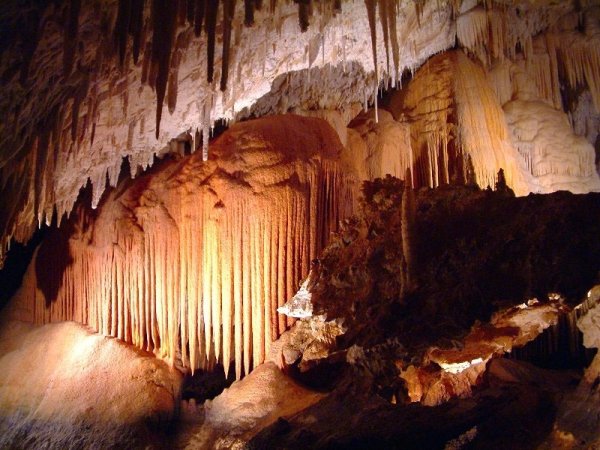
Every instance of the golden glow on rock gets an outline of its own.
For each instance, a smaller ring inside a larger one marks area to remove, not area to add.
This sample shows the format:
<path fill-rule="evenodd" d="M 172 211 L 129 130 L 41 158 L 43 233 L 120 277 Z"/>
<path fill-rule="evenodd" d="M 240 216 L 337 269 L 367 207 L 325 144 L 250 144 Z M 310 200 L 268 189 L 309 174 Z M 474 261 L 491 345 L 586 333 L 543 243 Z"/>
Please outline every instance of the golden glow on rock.
<path fill-rule="evenodd" d="M 275 311 L 296 293 L 299 281 L 308 273 L 310 261 L 316 257 L 340 219 L 348 215 L 353 202 L 350 178 L 341 172 L 334 158 L 342 148 L 334 130 L 323 120 L 293 116 L 281 116 L 235 125 L 212 145 L 210 161 L 204 163 L 199 152 L 181 161 L 166 164 L 161 171 L 142 177 L 124 190 L 113 191 L 87 229 L 81 222 L 62 250 L 32 264 L 12 308 L 17 317 L 38 323 L 71 320 L 90 325 L 94 330 L 118 338 L 190 368 L 207 368 L 222 360 L 226 372 L 233 359 L 237 378 L 263 362 L 272 342 L 292 323 Z M 39 285 L 39 276 L 61 279 L 54 298 L 48 298 Z M 56 264 L 62 257 L 71 261 L 67 264 Z M 61 266 L 65 269 L 53 273 L 52 268 Z"/>

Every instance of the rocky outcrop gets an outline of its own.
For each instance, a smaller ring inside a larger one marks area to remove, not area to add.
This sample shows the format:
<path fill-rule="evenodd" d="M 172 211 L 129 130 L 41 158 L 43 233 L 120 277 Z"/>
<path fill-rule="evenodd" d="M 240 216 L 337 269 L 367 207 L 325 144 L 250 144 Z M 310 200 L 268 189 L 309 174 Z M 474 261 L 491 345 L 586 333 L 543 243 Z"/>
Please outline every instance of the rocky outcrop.
<path fill-rule="evenodd" d="M 547 448 L 562 448 L 573 449 L 596 448 L 600 443 L 600 419 L 598 412 L 600 405 L 600 355 L 596 354 L 592 362 L 585 371 L 583 377 L 575 390 L 565 397 L 559 408 L 556 421 L 552 435 L 548 439 Z M 583 335 L 584 345 L 589 348 L 600 349 L 600 286 L 596 286 L 589 291 L 587 299 L 578 307 L 583 310 L 577 324 Z"/>
<path fill-rule="evenodd" d="M 351 165 L 362 179 L 371 180 L 384 177 L 388 174 L 403 179 L 406 175 L 407 170 L 411 173 L 414 168 L 413 151 L 411 147 L 410 130 L 408 123 L 396 122 L 388 111 L 378 109 L 376 119 L 374 109 L 355 117 L 349 125 L 350 135 L 348 139 L 348 159 L 352 159 Z"/>
<path fill-rule="evenodd" d="M 194 413 L 198 418 L 196 424 L 188 425 L 180 439 L 180 443 L 191 449 L 209 448 L 220 449 L 242 448 L 258 432 L 284 417 L 292 416 L 321 400 L 325 394 L 312 391 L 303 387 L 284 375 L 273 362 L 264 363 L 242 380 L 235 383 L 212 401 L 208 401 Z"/>
<path fill-rule="evenodd" d="M 150 354 L 132 348 L 118 341 L 95 334 L 85 327 L 71 322 L 34 327 L 18 322 L 3 322 L 0 337 L 0 447 L 5 448 L 159 448 L 166 442 L 166 431 L 178 416 L 181 374 Z"/>
<path fill-rule="evenodd" d="M 578 353 L 576 331 L 568 328 L 577 311 L 572 312 L 575 303 L 597 276 L 600 258 L 600 245 L 597 238 L 598 193 L 579 196 L 566 193 L 518 198 L 499 182 L 497 191 L 455 186 L 413 192 L 406 182 L 389 177 L 364 183 L 361 214 L 344 222 L 318 260 L 313 262 L 311 271 L 298 294 L 280 311 L 303 319 L 273 347 L 279 349 L 274 359 L 288 370 L 298 370 L 301 380 L 313 382 L 315 377 L 344 377 L 340 362 L 352 368 L 351 384 L 359 391 L 371 391 L 393 403 L 415 401 L 435 406 L 456 397 L 469 397 L 482 378 L 488 362 L 540 338 L 545 349 L 558 348 L 559 341 L 567 344 L 566 352 Z M 318 348 L 318 359 L 312 359 L 313 343 L 320 344 L 321 328 L 338 322 L 346 329 Z M 411 214 L 403 212 L 411 194 L 415 207 Z M 313 315 L 326 315 L 328 321 Z"/>
<path fill-rule="evenodd" d="M 72 211 L 79 191 L 90 179 L 93 189 L 92 205 L 97 205 L 105 189 L 107 176 L 112 187 L 117 183 L 122 158 L 128 157 L 133 177 L 176 140 L 206 151 L 213 123 L 292 111 L 323 109 L 346 111 L 352 103 L 377 104 L 377 89 L 400 86 L 405 71 L 413 72 L 429 58 L 457 44 L 485 67 L 503 74 L 493 86 L 501 105 L 511 99 L 513 81 L 507 68 L 513 63 L 523 68 L 534 82 L 535 91 L 557 109 L 572 111 L 573 105 L 561 103 L 561 91 L 571 104 L 583 86 L 599 109 L 597 6 L 572 2 L 533 4 L 524 1 L 513 8 L 487 8 L 475 1 L 453 2 L 334 1 L 293 3 L 278 1 L 259 9 L 260 2 L 226 0 L 209 3 L 190 0 L 163 3 L 122 0 L 64 1 L 31 3 L 3 2 L 1 8 L 0 111 L 5 119 L 0 126 L 0 262 L 12 238 L 25 243 L 39 224 Z M 430 144 L 441 145 L 441 154 L 424 164 L 433 166 L 431 186 L 445 177 L 444 155 L 446 140 L 429 140 Z M 490 161 L 479 180 L 484 188 L 494 176 Z M 494 147 L 493 152 L 512 183 L 512 168 L 501 164 L 510 154 L 499 157 Z M 577 119 L 581 124 L 595 113 L 589 108 Z M 477 171 L 485 159 L 474 163 Z M 422 176 L 428 181 L 428 168 Z M 478 143 L 488 140 L 480 135 Z"/>
<path fill-rule="evenodd" d="M 406 88 L 393 96 L 390 107 L 396 118 L 410 125 L 411 144 L 397 143 L 397 155 L 410 150 L 410 167 L 417 185 L 433 187 L 450 182 L 476 183 L 482 188 L 495 185 L 497 172 L 502 168 L 509 186 L 519 195 L 567 190 L 576 193 L 600 191 L 600 179 L 595 168 L 595 154 L 593 146 L 581 136 L 576 136 L 566 114 L 554 106 L 539 93 L 535 78 L 516 65 L 509 63 L 486 71 L 484 66 L 471 60 L 461 51 L 452 51 L 433 57 L 418 71 Z"/>

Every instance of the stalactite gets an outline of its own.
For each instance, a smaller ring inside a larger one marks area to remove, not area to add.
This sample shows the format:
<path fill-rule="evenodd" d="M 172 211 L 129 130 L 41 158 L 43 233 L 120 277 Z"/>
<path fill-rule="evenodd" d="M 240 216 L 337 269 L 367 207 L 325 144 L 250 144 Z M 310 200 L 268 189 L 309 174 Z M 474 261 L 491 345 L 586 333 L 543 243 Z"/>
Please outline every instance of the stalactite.
<path fill-rule="evenodd" d="M 207 33 L 207 78 L 212 81 L 214 75 L 216 32 L 223 31 L 223 54 L 220 87 L 225 90 L 230 65 L 239 74 L 243 73 L 233 50 L 226 10 L 234 11 L 233 0 L 223 2 L 225 22 L 218 21 L 218 0 L 193 0 L 177 2 L 162 0 L 122 0 L 112 2 L 110 7 L 98 9 L 99 20 L 91 20 L 86 3 L 79 0 L 69 0 L 55 10 L 60 16 L 55 25 L 63 39 L 56 47 L 63 50 L 62 70 L 66 78 L 64 83 L 51 83 L 66 86 L 59 95 L 49 95 L 48 103 L 68 104 L 70 109 L 62 115 L 69 123 L 58 125 L 71 131 L 71 139 L 64 139 L 64 132 L 53 135 L 59 144 L 50 146 L 55 168 L 62 169 L 59 159 L 85 151 L 93 145 L 98 148 L 96 132 L 104 138 L 105 116 L 98 112 L 103 103 L 121 96 L 126 110 L 128 93 L 123 93 L 123 87 L 140 78 L 157 92 L 156 135 L 160 130 L 160 122 L 165 101 L 172 112 L 176 107 L 178 53 L 171 50 L 176 28 L 193 22 L 195 34 L 199 35 L 204 27 Z M 496 8 L 476 7 L 459 15 L 456 33 L 463 46 L 486 63 L 499 63 L 510 58 L 520 60 L 543 97 L 552 101 L 555 107 L 561 106 L 561 82 L 574 89 L 587 85 L 592 94 L 596 108 L 600 108 L 600 59 L 595 31 L 595 13 L 586 9 L 579 23 L 550 29 L 552 7 L 532 8 L 531 20 L 515 12 L 514 8 Z M 387 85 L 390 74 L 390 51 L 394 62 L 393 80 L 400 77 L 400 46 L 405 36 L 397 36 L 398 18 L 403 17 L 399 0 L 365 0 L 370 30 L 376 83 Z M 9 233 L 1 237 L 0 260 L 11 237 L 29 238 L 32 223 L 50 217 L 54 208 L 66 213 L 76 198 L 55 198 L 55 193 L 40 194 L 37 208 L 29 207 L 26 193 L 21 192 L 22 182 L 12 182 L 24 204 L 7 207 L 11 222 L 1 227 Z M 37 59 L 36 49 L 39 39 L 44 37 L 49 29 L 45 9 L 36 3 L 16 25 L 23 28 L 17 47 L 22 50 L 22 62 L 2 75 L 9 78 L 20 71 L 20 81 L 28 92 Z M 420 171 L 435 184 L 449 179 L 447 159 L 452 163 L 453 154 L 448 155 L 447 138 L 428 140 L 428 153 L 421 167 L 414 172 L 416 180 Z M 12 148 L 8 158 L 12 163 L 3 172 L 0 182 L 6 186 L 9 172 L 24 173 L 25 156 L 40 129 L 34 119 L 29 127 L 19 129 L 18 145 L 4 141 L 4 148 Z M 315 2 L 316 11 L 321 14 L 318 25 L 323 31 L 331 15 L 342 6 L 342 2 Z M 383 77 L 378 63 L 376 29 L 382 27 L 386 54 L 387 74 Z M 308 25 L 312 7 L 310 0 L 299 0 L 298 5 L 301 29 Z M 265 27 L 263 74 L 269 75 L 270 30 Z M 78 92 L 74 102 L 70 91 L 89 70 L 90 80 L 84 94 Z M 272 0 L 267 5 L 273 14 L 276 28 L 281 27 L 283 6 Z M 152 162 L 152 154 L 135 155 L 132 173 Z M 7 114 L 18 125 L 30 107 L 19 110 L 11 107 Z M 85 41 L 84 33 L 104 33 L 96 49 Z M 417 20 L 432 9 L 420 0 L 414 3 Z M 406 39 L 406 46 L 416 59 L 421 50 L 418 40 Z M 103 174 L 92 173 L 95 192 L 102 193 L 104 185 Z M 261 0 L 245 1 L 246 16 L 261 8 Z M 141 77 L 127 61 L 129 54 L 137 64 L 142 52 Z M 536 169 L 548 173 L 560 172 L 557 163 Z M 227 107 L 235 105 L 235 92 L 227 95 Z M 375 86 L 369 84 L 366 95 L 370 101 Z M 53 189 L 44 174 L 44 191 Z M 118 62 L 125 68 L 121 72 L 111 70 Z M 136 119 L 142 130 L 145 118 Z M 523 161 L 531 167 L 532 155 Z M 529 151 L 523 147 L 518 149 L 525 156 Z M 108 171 L 114 181 L 114 166 Z M 57 66 L 61 72 L 60 49 Z M 128 74 L 125 82 L 119 79 L 124 73 Z M 408 15 L 414 21 L 412 5 Z M 77 188 L 72 188 L 71 196 L 76 196 Z M 214 89 L 215 85 L 205 86 L 201 89 Z M 344 42 L 342 50 L 344 57 L 347 50 Z M 325 45 L 321 47 L 325 61 Z M 127 119 L 125 127 L 133 127 Z M 8 190 L 1 195 L 13 195 Z M 35 209 L 35 218 L 29 213 Z"/>
<path fill-rule="evenodd" d="M 77 138 L 77 132 L 79 120 L 79 111 L 80 107 L 84 100 L 89 86 L 89 79 L 86 77 L 84 77 L 83 81 L 78 85 L 73 95 L 73 105 L 71 109 L 71 140 L 76 142 Z"/>
<path fill-rule="evenodd" d="M 472 165 L 476 181 L 481 187 L 494 186 L 496 174 L 501 167 L 505 170 L 508 184 L 519 193 L 526 193 L 531 186 L 530 181 L 521 169 L 518 154 L 509 142 L 509 133 L 503 111 L 486 79 L 484 71 L 459 50 L 432 58 L 425 66 L 418 71 L 403 100 L 404 106 L 414 124 L 411 128 L 413 138 L 417 171 L 415 182 L 417 186 L 425 185 L 435 187 L 454 178 L 465 179 L 467 175 L 460 159 L 467 157 Z M 448 152 L 450 142 L 453 149 L 452 153 Z"/>
<path fill-rule="evenodd" d="M 207 161 L 209 157 L 208 148 L 209 144 L 210 132 L 210 122 L 211 124 L 210 112 L 212 108 L 212 96 L 209 96 L 209 99 L 206 100 L 203 106 L 202 121 L 202 155 L 203 161 Z"/>
<path fill-rule="evenodd" d="M 209 83 L 213 83 L 214 73 L 214 58 L 215 52 L 216 30 L 216 25 L 218 12 L 219 0 L 207 0 L 206 17 L 207 50 L 207 79 Z"/>
<path fill-rule="evenodd" d="M 386 64 L 387 74 L 390 75 L 390 57 L 389 53 L 390 25 L 390 9 L 389 0 L 378 0 L 379 14 L 383 33 L 383 37 L 386 54 Z"/>
<path fill-rule="evenodd" d="M 293 295 L 315 257 L 340 219 L 350 214 L 352 184 L 334 159 L 341 147 L 334 131 L 321 121 L 302 118 L 301 128 L 296 129 L 295 119 L 285 116 L 274 123 L 268 118 L 256 129 L 248 122 L 234 126 L 235 137 L 242 148 L 225 135 L 212 144 L 215 157 L 205 163 L 198 152 L 154 174 L 143 175 L 139 185 L 110 194 L 95 214 L 80 206 L 68 225 L 73 234 L 56 229 L 57 239 L 49 239 L 57 248 L 47 247 L 32 266 L 26 279 L 35 278 L 35 271 L 46 279 L 45 291 L 22 289 L 15 299 L 16 311 L 34 311 L 28 319 L 40 323 L 67 320 L 77 320 L 104 334 L 114 336 L 173 362 L 179 353 L 183 365 L 193 369 L 210 367 L 220 360 L 226 368 L 233 359 L 237 378 L 263 361 L 268 353 L 271 340 L 277 338 L 289 324 L 274 311 Z M 278 163 L 271 167 L 262 166 L 260 161 L 253 162 L 255 145 L 240 138 L 257 132 L 265 134 L 264 141 Z M 297 130 L 317 130 L 309 139 Z M 91 246 L 88 239 L 93 233 L 94 242 Z"/>
<path fill-rule="evenodd" d="M 388 24 L 392 49 L 392 55 L 394 66 L 394 70 L 393 74 L 396 80 L 401 80 L 400 66 L 400 62 L 399 53 L 400 53 L 398 36 L 397 33 L 397 7 L 398 9 L 397 1 L 387 0 L 389 2 L 392 1 L 391 6 L 388 2 L 388 17 L 389 24 Z"/>
<path fill-rule="evenodd" d="M 177 36 L 175 44 L 175 48 L 171 55 L 170 68 L 168 77 L 167 100 L 168 109 L 171 114 L 175 111 L 177 99 L 179 80 L 178 73 L 179 75 L 179 67 L 181 62 L 183 50 L 186 47 L 188 39 L 188 33 L 184 31 Z"/>
<path fill-rule="evenodd" d="M 29 74 L 31 61 L 39 42 L 39 26 L 41 18 L 40 14 L 37 10 L 33 9 L 23 18 L 23 30 L 26 30 L 26 37 L 22 37 L 23 45 L 23 60 L 20 68 L 19 81 L 22 86 L 26 84 Z"/>
<path fill-rule="evenodd" d="M 194 27 L 195 36 L 199 37 L 201 35 L 202 25 L 204 20 L 206 8 L 206 0 L 189 0 L 190 2 L 195 1 Z"/>
<path fill-rule="evenodd" d="M 132 18 L 131 19 L 132 9 L 132 0 L 119 0 L 117 17 L 113 33 L 114 35 L 115 46 L 118 52 L 120 66 L 123 67 L 125 59 L 126 50 L 128 33 Z"/>
<path fill-rule="evenodd" d="M 457 38 L 461 45 L 475 53 L 482 63 L 487 64 L 488 60 L 487 46 L 488 42 L 488 13 L 484 8 L 480 7 L 473 9 L 467 13 L 458 17 L 456 22 Z"/>
<path fill-rule="evenodd" d="M 67 24 L 65 30 L 63 53 L 63 76 L 68 77 L 71 73 L 73 68 L 75 53 L 77 46 L 77 40 L 79 24 L 79 17 L 81 6 L 81 0 L 70 0 L 68 12 Z"/>
<path fill-rule="evenodd" d="M 220 87 L 221 91 L 225 91 L 227 86 L 229 67 L 229 63 L 231 40 L 232 22 L 234 17 L 235 7 L 235 0 L 223 0 L 223 43 L 222 66 Z"/>
<path fill-rule="evenodd" d="M 311 5 L 311 0 L 295 0 L 298 5 L 298 11 L 299 25 L 302 32 L 305 32 L 308 28 L 309 24 L 309 20 Z"/>
<path fill-rule="evenodd" d="M 156 93 L 156 124 L 155 135 L 159 136 L 163 104 L 167 103 L 170 113 L 175 111 L 178 87 L 178 66 L 183 57 L 182 51 L 189 49 L 189 41 L 183 46 L 173 44 L 175 31 L 181 31 L 180 36 L 190 30 L 176 30 L 178 26 L 193 25 L 195 34 L 199 36 L 203 28 L 207 31 L 207 79 L 214 79 L 214 53 L 216 42 L 215 33 L 223 26 L 223 48 L 221 90 L 226 89 L 231 56 L 231 19 L 235 10 L 235 0 L 224 1 L 224 21 L 217 23 L 219 0 L 193 0 L 177 2 L 162 0 L 118 0 L 109 8 L 97 10 L 98 19 L 90 20 L 90 11 L 82 0 L 70 0 L 60 9 L 63 16 L 58 24 L 63 40 L 63 73 L 69 78 L 64 85 L 72 86 L 73 77 L 91 77 L 84 92 L 78 92 L 65 116 L 71 121 L 71 141 L 77 140 L 77 145 L 72 145 L 61 138 L 60 145 L 51 148 L 63 157 L 70 152 L 69 146 L 76 151 L 96 145 L 96 131 L 112 126 L 113 120 L 99 124 L 101 117 L 99 105 L 117 96 L 122 99 L 124 116 L 132 112 L 128 110 L 131 94 L 129 87 L 132 80 L 140 79 L 142 84 L 148 84 Z M 37 46 L 38 40 L 48 27 L 38 29 L 45 10 L 36 6 L 20 21 L 28 31 L 22 39 L 23 61 L 20 67 L 22 84 L 26 85 L 29 74 L 29 63 Z M 137 136 L 133 130 L 134 122 L 140 124 L 140 135 L 145 125 L 145 117 L 127 123 L 127 152 L 136 151 Z M 9 235 L 3 236 L 0 254 L 4 254 L 6 244 L 15 234 L 16 228 L 20 228 L 27 210 L 20 205 L 19 219 L 8 224 Z M 97 48 L 90 47 L 85 36 L 78 40 L 78 30 L 80 19 L 88 37 L 92 29 L 101 35 Z M 131 169 L 132 175 L 136 175 L 139 168 L 146 168 L 152 161 L 152 154 L 136 157 Z M 60 199 L 61 205 L 46 205 L 34 220 L 55 206 L 66 213 L 76 198 Z M 95 205 L 103 189 L 103 174 L 94 173 L 91 177 L 95 188 Z M 320 5 L 319 11 L 324 17 L 320 23 L 321 28 L 330 20 L 331 5 Z M 301 0 L 301 17 L 308 18 L 313 13 L 310 0 Z M 263 6 L 260 0 L 245 2 L 246 12 L 258 10 Z M 279 5 L 271 0 L 270 5 L 281 27 Z M 66 103 L 71 96 L 66 87 L 64 97 L 58 96 L 51 102 Z M 111 70 L 113 64 L 121 66 L 121 70 L 115 76 Z M 104 91 L 103 77 L 108 74 L 108 90 Z M 28 238 L 27 230 L 21 229 L 19 235 Z M 14 149 L 14 155 L 24 154 L 23 149 Z M 141 58 L 141 74 L 135 73 Z M 14 109 L 15 123 L 21 111 Z M 130 54 L 135 65 L 130 66 L 128 60 Z M 235 101 L 230 101 L 233 116 Z M 340 3 L 333 6 L 335 10 L 341 8 Z M 242 66 L 235 67 L 240 75 Z M 74 70 L 76 62 L 83 64 Z M 206 90 L 214 89 L 214 86 L 205 86 Z M 302 19 L 308 27 L 308 19 Z M 89 53 L 95 54 L 90 61 Z M 103 75 L 97 74 L 100 67 Z M 5 184 L 6 176 L 0 181 Z M 76 60 L 80 54 L 82 61 Z"/>
<path fill-rule="evenodd" d="M 186 8 L 185 11 L 185 20 L 187 21 L 187 25 L 194 27 L 195 16 L 196 0 L 186 0 L 185 3 Z"/>
<path fill-rule="evenodd" d="M 156 128 L 155 135 L 158 140 L 160 129 L 160 125 L 169 72 L 172 46 L 176 24 L 177 0 L 172 1 L 166 0 L 153 0 L 152 7 L 153 32 L 152 47 L 152 65 L 156 74 L 156 91 L 157 99 L 156 122 Z"/>
<path fill-rule="evenodd" d="M 247 26 L 252 26 L 254 23 L 254 19 L 255 1 L 253 0 L 244 0 L 245 13 L 245 17 L 244 24 Z"/>
<path fill-rule="evenodd" d="M 372 49 L 375 77 L 378 81 L 377 71 L 378 73 L 377 50 L 376 25 L 376 0 L 364 0 L 367 9 L 367 13 L 369 25 L 371 36 L 371 43 Z"/>

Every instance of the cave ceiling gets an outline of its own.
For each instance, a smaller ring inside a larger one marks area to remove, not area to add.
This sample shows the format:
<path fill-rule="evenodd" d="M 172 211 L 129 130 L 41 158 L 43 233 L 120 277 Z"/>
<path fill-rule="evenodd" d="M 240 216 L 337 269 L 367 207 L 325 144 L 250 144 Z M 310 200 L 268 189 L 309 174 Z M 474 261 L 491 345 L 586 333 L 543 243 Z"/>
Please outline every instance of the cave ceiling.
<path fill-rule="evenodd" d="M 351 105 L 376 103 L 378 89 L 398 86 L 405 70 L 413 73 L 431 56 L 458 45 L 488 69 L 498 62 L 523 58 L 529 62 L 539 49 L 535 37 L 543 34 L 548 65 L 555 70 L 543 80 L 546 97 L 558 107 L 563 101 L 557 87 L 564 78 L 570 90 L 589 90 L 592 104 L 597 108 L 600 101 L 598 45 L 598 6 L 593 2 L 507 2 L 380 0 L 335 1 L 187 0 L 67 0 L 63 1 L 9 0 L 0 5 L 0 227 L 0 262 L 12 239 L 25 243 L 39 225 L 70 213 L 82 187 L 91 182 L 93 189 L 92 207 L 98 204 L 107 185 L 116 186 L 123 159 L 128 158 L 132 176 L 152 165 L 154 158 L 184 143 L 207 154 L 208 137 L 217 120 L 236 121 L 252 116 L 300 110 L 347 110 Z"/>

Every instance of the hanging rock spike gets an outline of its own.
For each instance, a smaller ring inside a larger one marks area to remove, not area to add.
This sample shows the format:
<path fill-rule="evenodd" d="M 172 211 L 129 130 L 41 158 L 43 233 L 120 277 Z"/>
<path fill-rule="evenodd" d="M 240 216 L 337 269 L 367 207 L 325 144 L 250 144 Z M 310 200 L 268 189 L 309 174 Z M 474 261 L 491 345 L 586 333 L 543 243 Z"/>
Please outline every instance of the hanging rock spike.
<path fill-rule="evenodd" d="M 160 129 L 160 124 L 163 106 L 169 74 L 171 51 L 176 24 L 178 0 L 153 0 L 152 7 L 153 34 L 152 45 L 152 65 L 156 74 L 156 90 L 157 100 L 156 123 L 156 137 L 158 140 Z"/>
<path fill-rule="evenodd" d="M 373 57 L 374 68 L 375 74 L 375 79 L 378 80 L 379 79 L 377 74 L 378 72 L 377 51 L 376 47 L 377 43 L 376 38 L 376 10 L 377 0 L 364 0 L 366 5 L 369 25 L 370 30 L 371 34 L 371 41 Z"/>
<path fill-rule="evenodd" d="M 244 7 L 245 15 L 244 24 L 249 27 L 253 25 L 254 25 L 254 19 L 255 1 L 253 0 L 244 0 Z"/>
<path fill-rule="evenodd" d="M 199 37 L 201 35 L 202 27 L 205 15 L 206 5 L 206 0 L 189 0 L 190 2 L 195 1 L 194 25 L 194 32 L 196 37 Z"/>
<path fill-rule="evenodd" d="M 81 0 L 70 0 L 68 12 L 68 19 L 64 37 L 63 56 L 63 76 L 68 77 L 71 73 L 73 68 L 75 53 L 77 46 L 77 39 L 79 24 L 79 17 L 81 6 Z"/>
<path fill-rule="evenodd" d="M 219 4 L 219 0 L 207 0 L 206 23 L 207 45 L 207 81 L 212 84 L 214 77 L 214 60 L 215 52 L 216 30 L 216 24 Z"/>
<path fill-rule="evenodd" d="M 223 0 L 223 33 L 222 66 L 220 86 L 221 91 L 225 91 L 227 86 L 229 67 L 229 63 L 231 40 L 232 22 L 234 17 L 235 7 L 235 0 Z"/>

